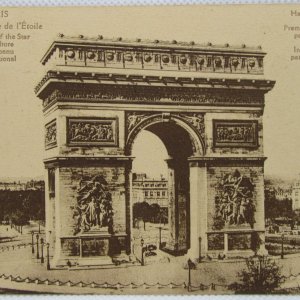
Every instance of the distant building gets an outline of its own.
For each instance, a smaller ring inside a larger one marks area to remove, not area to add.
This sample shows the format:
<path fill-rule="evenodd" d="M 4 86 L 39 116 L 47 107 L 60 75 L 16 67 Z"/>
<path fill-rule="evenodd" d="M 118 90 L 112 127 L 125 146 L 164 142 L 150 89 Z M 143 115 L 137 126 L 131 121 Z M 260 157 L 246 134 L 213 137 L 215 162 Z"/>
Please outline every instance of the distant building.
<path fill-rule="evenodd" d="M 37 181 L 33 180 L 32 180 L 26 183 L 26 190 L 40 190 L 44 191 L 45 185 L 44 181 L 42 180 Z"/>
<path fill-rule="evenodd" d="M 292 190 L 292 204 L 293 210 L 295 210 L 300 209 L 300 176 L 299 174 L 299 178 L 294 184 Z"/>
<path fill-rule="evenodd" d="M 21 183 L 20 181 L 16 182 L 0 182 L 0 190 L 20 191 L 31 190 L 39 190 L 44 191 L 44 181 L 36 181 L 32 180 L 26 183 Z"/>
<path fill-rule="evenodd" d="M 285 200 L 291 200 L 292 198 L 292 193 L 293 187 L 292 182 L 287 182 L 283 180 L 275 180 L 271 182 L 269 179 L 265 184 L 265 192 L 266 192 L 271 196 L 275 198 L 280 201 Z"/>
<path fill-rule="evenodd" d="M 133 203 L 142 202 L 146 202 L 150 204 L 157 204 L 161 207 L 168 208 L 168 182 L 162 175 L 160 179 L 154 179 L 148 178 L 145 173 L 133 173 L 133 182 L 132 189 Z"/>
<path fill-rule="evenodd" d="M 0 190 L 4 190 L 17 191 L 25 190 L 26 189 L 26 185 L 25 183 L 15 182 L 0 182 Z"/>
<path fill-rule="evenodd" d="M 282 188 L 278 187 L 280 188 L 275 189 L 275 196 L 277 200 L 282 200 L 291 199 L 292 197 L 292 187 L 288 188 Z"/>

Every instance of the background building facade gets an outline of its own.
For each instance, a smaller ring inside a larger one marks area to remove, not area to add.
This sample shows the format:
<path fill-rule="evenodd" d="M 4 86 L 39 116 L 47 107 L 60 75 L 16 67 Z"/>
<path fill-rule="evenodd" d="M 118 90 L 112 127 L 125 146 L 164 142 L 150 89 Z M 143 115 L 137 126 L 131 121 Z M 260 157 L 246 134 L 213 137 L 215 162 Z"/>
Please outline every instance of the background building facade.
<path fill-rule="evenodd" d="M 139 202 L 146 202 L 150 204 L 157 204 L 161 207 L 166 208 L 168 207 L 168 182 L 163 176 L 159 179 L 148 178 L 146 174 L 141 174 L 133 173 L 132 190 L 132 194 L 133 204 Z"/>

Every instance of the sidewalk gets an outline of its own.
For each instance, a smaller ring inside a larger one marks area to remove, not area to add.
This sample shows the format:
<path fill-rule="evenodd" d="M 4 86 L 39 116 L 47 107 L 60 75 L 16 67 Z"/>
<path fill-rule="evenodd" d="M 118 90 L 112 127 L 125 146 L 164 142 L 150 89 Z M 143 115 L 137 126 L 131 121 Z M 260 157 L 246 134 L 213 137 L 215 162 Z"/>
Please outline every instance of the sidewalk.
<path fill-rule="evenodd" d="M 18 232 L 15 228 L 11 228 L 11 226 L 9 225 L 0 225 L 0 237 L 11 237 L 10 241 L 5 242 L 1 242 L 1 239 L 0 242 L 0 249 L 4 247 L 16 245 L 25 244 L 31 243 L 32 239 L 31 232 L 33 231 L 38 234 L 39 228 L 38 223 L 31 221 L 29 225 L 27 225 L 23 226 L 22 234 Z M 42 237 L 44 233 L 44 227 L 40 225 L 40 237 Z M 34 242 L 36 242 L 36 234 L 34 237 Z"/>

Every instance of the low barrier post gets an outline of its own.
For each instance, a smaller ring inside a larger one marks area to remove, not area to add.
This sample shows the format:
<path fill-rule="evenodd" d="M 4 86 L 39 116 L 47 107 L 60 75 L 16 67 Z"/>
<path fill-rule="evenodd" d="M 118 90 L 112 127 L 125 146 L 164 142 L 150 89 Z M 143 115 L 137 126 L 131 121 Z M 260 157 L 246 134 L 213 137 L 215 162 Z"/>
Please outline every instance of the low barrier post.
<path fill-rule="evenodd" d="M 162 244 L 161 240 L 162 236 L 161 235 L 162 228 L 163 227 L 159 226 L 159 249 L 161 249 L 161 244 Z"/>
<path fill-rule="evenodd" d="M 201 262 L 202 256 L 201 249 L 202 239 L 203 238 L 199 237 L 199 264 Z"/>
<path fill-rule="evenodd" d="M 141 265 L 144 266 L 144 249 L 143 244 L 144 246 L 144 241 L 142 237 L 141 242 Z"/>
<path fill-rule="evenodd" d="M 50 244 L 48 243 L 46 244 L 47 250 L 47 270 L 50 270 L 50 263 L 49 252 L 49 248 Z"/>
<path fill-rule="evenodd" d="M 191 270 L 194 269 L 195 269 L 195 265 L 190 258 L 189 260 L 188 258 L 187 266 L 188 264 L 188 285 L 187 289 L 188 287 L 188 292 L 191 291 Z"/>

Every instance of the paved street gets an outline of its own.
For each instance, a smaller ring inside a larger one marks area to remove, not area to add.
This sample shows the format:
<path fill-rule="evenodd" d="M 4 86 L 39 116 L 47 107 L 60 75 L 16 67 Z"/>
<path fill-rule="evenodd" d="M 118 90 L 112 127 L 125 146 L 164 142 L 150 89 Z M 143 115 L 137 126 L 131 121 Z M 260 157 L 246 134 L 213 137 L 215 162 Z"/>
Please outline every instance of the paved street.
<path fill-rule="evenodd" d="M 183 267 L 187 259 L 183 257 L 175 258 L 168 262 L 143 266 L 137 264 L 118 267 L 112 266 L 102 269 L 93 268 L 62 270 L 46 270 L 46 264 L 41 264 L 31 252 L 31 247 L 30 245 L 25 248 L 16 248 L 0 252 L 0 274 L 12 275 L 14 277 L 19 276 L 24 279 L 28 277 L 32 279 L 47 280 L 54 281 L 58 280 L 64 283 L 68 281 L 75 283 L 82 281 L 87 284 L 94 283 L 101 284 L 107 282 L 110 284 L 122 283 L 118 289 L 98 289 L 87 287 L 38 285 L 38 289 L 34 283 L 13 283 L 8 280 L 0 279 L 0 288 L 31 289 L 36 291 L 80 293 L 121 293 L 127 294 L 140 292 L 142 294 L 153 293 L 157 294 L 162 293 L 172 294 L 177 293 L 187 293 L 183 284 L 188 282 L 188 270 Z M 202 284 L 210 287 L 212 283 L 216 285 L 216 291 L 211 291 L 207 287 L 202 291 L 194 291 L 194 293 L 213 293 L 228 292 L 225 286 L 235 281 L 237 272 L 242 269 L 246 264 L 242 261 L 237 262 L 231 261 L 216 261 L 212 262 L 204 262 L 199 265 L 196 270 L 192 270 L 192 285 L 195 286 Z M 31 243 L 31 230 L 38 230 L 36 223 L 24 228 L 22 236 L 13 229 L 6 230 L 6 226 L 1 226 L 1 235 L 5 233 L 14 234 L 15 238 L 12 242 L 0 244 L 0 247 L 4 245 L 14 245 L 27 243 Z M 287 257 L 283 260 L 277 260 L 282 267 L 282 273 L 287 276 L 300 273 L 300 254 Z M 137 289 L 122 288 L 122 285 L 128 285 L 132 283 L 138 285 L 145 283 L 149 285 L 154 285 L 159 282 L 162 285 L 167 285 L 173 283 L 181 286 L 175 289 L 169 286 L 158 288 L 151 288 L 141 287 Z M 299 279 L 288 280 L 285 287 L 297 286 Z"/>
<path fill-rule="evenodd" d="M 32 240 L 31 233 L 32 231 L 37 232 L 39 231 L 39 227 L 38 223 L 34 222 L 30 222 L 30 224 L 23 227 L 22 234 L 18 232 L 15 228 L 11 228 L 11 226 L 9 225 L 0 225 L 0 237 L 2 238 L 6 237 L 10 239 L 11 240 L 1 243 L 1 239 L 0 242 L 0 250 L 2 246 L 3 247 L 22 244 L 31 243 L 31 238 Z M 43 235 L 44 230 L 43 226 L 40 226 L 41 236 Z"/>

